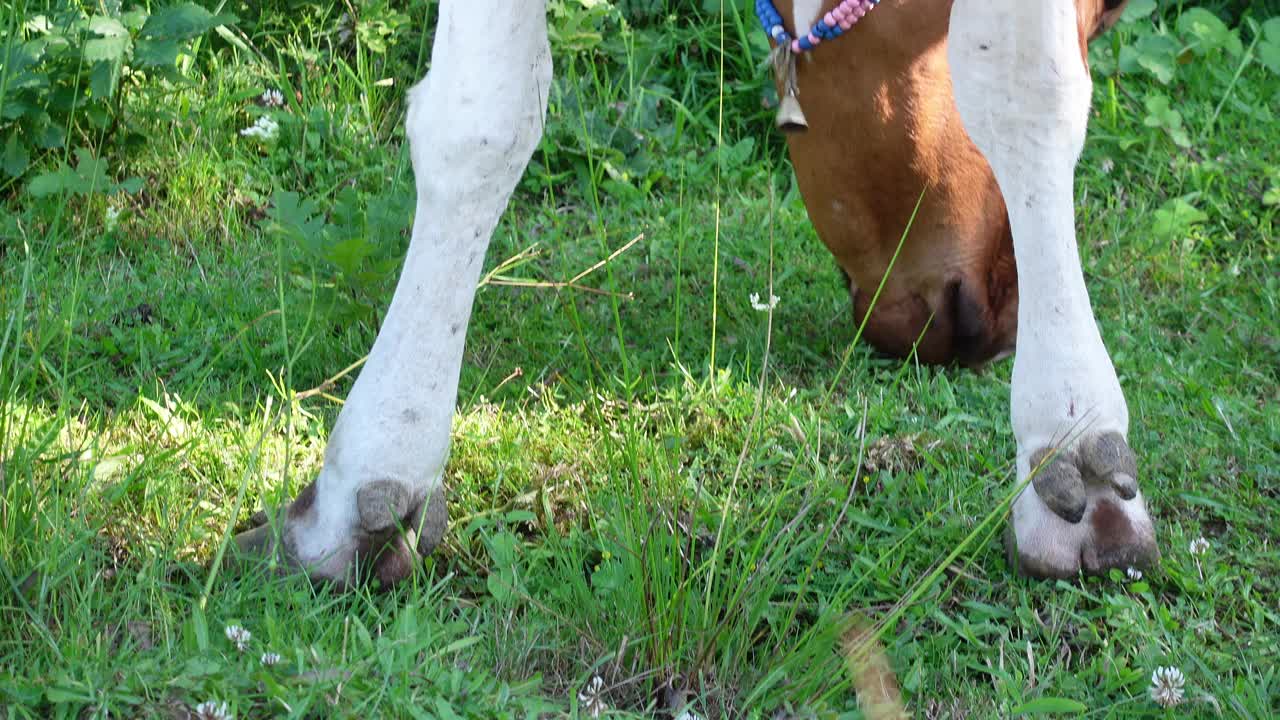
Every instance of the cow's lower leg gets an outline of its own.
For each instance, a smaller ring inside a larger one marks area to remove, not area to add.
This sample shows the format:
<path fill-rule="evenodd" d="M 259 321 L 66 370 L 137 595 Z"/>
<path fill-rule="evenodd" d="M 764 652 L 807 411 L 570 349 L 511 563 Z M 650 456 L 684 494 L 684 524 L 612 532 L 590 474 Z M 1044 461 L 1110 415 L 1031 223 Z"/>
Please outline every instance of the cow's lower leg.
<path fill-rule="evenodd" d="M 418 198 L 410 249 L 385 322 L 332 432 L 321 473 L 273 523 L 236 539 L 242 549 L 271 553 L 277 550 L 315 576 L 346 583 L 355 579 L 356 565 L 372 569 L 385 583 L 406 575 L 415 551 L 427 552 L 441 539 L 446 517 L 442 485 L 465 337 L 475 291 L 490 236 L 541 135 L 551 71 L 543 2 L 523 0 L 445 0 L 441 7 L 429 74 L 411 93 L 407 124 Z"/>
<path fill-rule="evenodd" d="M 990 162 L 1005 198 L 1013 231 L 1020 297 L 1016 354 L 1012 383 L 1012 421 L 1018 446 L 1017 467 L 1020 482 L 1034 472 L 1033 484 L 1020 494 L 1013 506 L 1011 556 L 1023 572 L 1041 576 L 1066 577 L 1113 567 L 1146 566 L 1159 560 L 1152 524 L 1136 482 L 1136 461 L 1127 444 L 1128 412 L 1120 386 L 1094 320 L 1078 256 L 1074 225 L 1073 171 L 1084 140 L 1092 85 L 1083 58 L 1075 6 L 1071 0 L 957 0 L 952 11 L 949 50 L 956 99 L 967 131 Z"/>

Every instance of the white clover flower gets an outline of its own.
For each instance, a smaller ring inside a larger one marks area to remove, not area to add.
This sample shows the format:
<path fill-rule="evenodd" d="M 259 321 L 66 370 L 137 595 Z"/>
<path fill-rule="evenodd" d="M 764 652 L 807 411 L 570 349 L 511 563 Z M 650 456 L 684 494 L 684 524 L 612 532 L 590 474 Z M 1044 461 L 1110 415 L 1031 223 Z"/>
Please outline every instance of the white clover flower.
<path fill-rule="evenodd" d="M 1189 552 L 1194 556 L 1201 556 L 1207 553 L 1210 547 L 1210 545 L 1206 538 L 1200 537 L 1191 542 L 1189 546 Z"/>
<path fill-rule="evenodd" d="M 1107 175 L 1111 173 L 1115 166 L 1115 163 L 1113 159 L 1109 157 L 1105 157 L 1098 166 L 1103 175 Z"/>
<path fill-rule="evenodd" d="M 107 231 L 111 231 L 115 229 L 117 225 L 118 219 L 121 213 L 121 209 L 114 206 L 108 206 L 105 211 L 104 225 Z"/>
<path fill-rule="evenodd" d="M 597 718 L 609 708 L 604 701 L 604 680 L 598 675 L 593 677 L 587 687 L 579 693 L 578 698 L 582 709 L 588 717 Z"/>
<path fill-rule="evenodd" d="M 229 641 L 233 643 L 238 651 L 245 651 L 252 636 L 249 630 L 237 625 L 230 625 L 225 628 L 225 634 Z"/>
<path fill-rule="evenodd" d="M 1184 698 L 1183 688 L 1185 683 L 1185 678 L 1180 669 L 1173 667 L 1157 667 L 1151 677 L 1151 686 L 1149 690 L 1152 700 L 1159 705 L 1166 708 L 1174 707 L 1182 702 Z"/>
<path fill-rule="evenodd" d="M 1132 567 L 1127 567 L 1126 574 L 1131 581 L 1136 581 L 1140 580 L 1143 576 L 1142 571 L 1136 568 Z"/>
<path fill-rule="evenodd" d="M 234 717 L 225 702 L 207 701 L 196 706 L 194 710 L 194 718 L 197 720 L 233 720 Z"/>
<path fill-rule="evenodd" d="M 780 299 L 778 296 L 771 294 L 768 303 L 761 302 L 759 293 L 752 293 L 749 297 L 753 309 L 760 311 L 766 311 L 771 310 L 776 307 Z"/>
<path fill-rule="evenodd" d="M 281 657 L 279 654 L 271 652 L 264 652 L 260 658 L 262 664 L 269 667 L 277 664 L 281 661 Z"/>
<path fill-rule="evenodd" d="M 262 95 L 260 99 L 261 103 L 265 106 L 274 108 L 278 108 L 284 106 L 284 97 L 281 91 L 277 89 L 267 89 Z"/>
<path fill-rule="evenodd" d="M 267 141 L 274 139 L 278 131 L 279 125 L 271 118 L 265 115 L 258 118 L 254 125 L 240 130 L 240 135 L 248 137 L 255 137 Z"/>

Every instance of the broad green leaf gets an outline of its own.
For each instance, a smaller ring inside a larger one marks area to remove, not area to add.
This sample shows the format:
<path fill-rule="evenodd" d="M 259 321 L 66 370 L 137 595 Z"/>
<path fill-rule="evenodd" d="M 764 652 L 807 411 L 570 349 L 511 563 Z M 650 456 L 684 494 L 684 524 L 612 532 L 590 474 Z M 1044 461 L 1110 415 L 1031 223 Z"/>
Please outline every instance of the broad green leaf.
<path fill-rule="evenodd" d="M 189 2 L 183 4 L 161 9 L 152 14 L 147 20 L 141 31 L 141 36 L 151 38 L 188 39 L 201 35 L 217 26 L 234 22 L 235 16 L 227 14 L 214 16 L 209 10 Z"/>
<path fill-rule="evenodd" d="M 1154 220 L 1152 230 L 1153 234 L 1162 239 L 1174 240 L 1183 238 L 1192 227 L 1207 220 L 1207 214 L 1192 205 L 1185 198 L 1175 198 L 1168 201 L 1154 213 Z"/>
<path fill-rule="evenodd" d="M 45 54 L 49 44 L 47 38 L 37 38 L 20 44 L 14 43 L 5 45 L 3 54 L 0 58 L 0 65 L 8 69 L 11 77 L 20 73 L 38 64 Z"/>
<path fill-rule="evenodd" d="M 1179 44 L 1170 37 L 1163 35 L 1150 35 L 1140 38 L 1134 46 L 1136 64 L 1151 73 L 1163 84 L 1169 84 L 1173 79 L 1176 70 L 1177 56 L 1180 50 Z"/>
<path fill-rule="evenodd" d="M 128 34 L 124 25 L 118 20 L 114 18 L 96 15 L 89 19 L 88 26 L 89 31 L 101 36 L 106 37 L 124 36 Z"/>
<path fill-rule="evenodd" d="M 180 674 L 189 680 L 196 678 L 212 676 L 225 671 L 221 663 L 212 658 L 194 657 L 189 659 L 183 664 Z M 201 649 L 207 649 L 207 627 L 203 622 L 203 614 L 197 628 L 205 626 L 205 643 L 201 645 Z M 197 630 L 197 636 L 201 631 Z"/>
<path fill-rule="evenodd" d="M 1078 701 L 1064 698 L 1050 697 L 1042 697 L 1026 702 L 1012 709 L 1013 716 L 1064 714 L 1079 714 L 1088 711 L 1088 706 Z"/>
<path fill-rule="evenodd" d="M 95 157 L 90 150 L 83 148 L 76 148 L 75 153 L 77 160 L 75 174 L 81 179 L 90 185 L 90 189 L 105 190 L 111 185 L 106 175 L 107 163 L 105 159 Z"/>
<path fill-rule="evenodd" d="M 486 579 L 486 586 L 492 596 L 499 602 L 504 603 L 518 598 L 520 587 L 515 570 L 512 568 L 492 569 Z"/>
<path fill-rule="evenodd" d="M 9 91 L 14 91 L 28 89 L 46 89 L 49 85 L 49 78 L 48 74 L 41 72 L 24 71 L 11 77 L 7 89 Z"/>
<path fill-rule="evenodd" d="M 494 534 L 487 539 L 489 554 L 497 567 L 510 567 L 516 563 L 519 553 L 519 540 L 510 532 L 503 531 Z"/>
<path fill-rule="evenodd" d="M 31 179 L 27 186 L 27 191 L 33 196 L 39 198 L 63 192 L 72 183 L 70 171 L 64 167 L 52 172 L 42 173 Z"/>
<path fill-rule="evenodd" d="M 178 41 L 165 39 L 156 39 L 140 38 L 136 44 L 132 58 L 134 64 L 140 67 L 159 66 L 172 66 L 176 63 L 180 49 Z"/>
<path fill-rule="evenodd" d="M 7 120 L 12 120 L 26 115 L 30 112 L 36 112 L 37 108 L 27 103 L 15 101 L 7 101 L 0 108 L 0 118 Z"/>
<path fill-rule="evenodd" d="M 97 62 L 89 74 L 89 88 L 94 98 L 101 99 L 109 98 L 114 94 L 116 82 L 116 64 L 109 62 Z"/>
<path fill-rule="evenodd" d="M 39 146 L 48 149 L 52 149 L 63 148 L 66 143 L 66 135 L 61 125 L 55 123 L 49 122 L 46 114 L 44 121 L 48 124 L 44 124 L 37 137 L 37 142 Z"/>
<path fill-rule="evenodd" d="M 300 199 L 299 193 L 288 191 L 276 191 L 272 198 L 272 204 L 267 213 L 272 231 L 300 244 L 312 253 L 320 253 L 327 233 L 327 228 L 323 216 L 318 216 L 318 206 L 310 200 Z"/>
<path fill-rule="evenodd" d="M 1280 44 L 1280 16 L 1269 19 L 1261 25 L 1261 30 L 1263 37 L 1266 41 L 1271 43 Z"/>
<path fill-rule="evenodd" d="M 120 17 L 121 22 L 128 28 L 136 31 L 141 29 L 145 24 L 148 14 L 145 10 L 135 9 L 122 13 Z"/>
<path fill-rule="evenodd" d="M 348 238 L 332 245 L 326 253 L 328 259 L 342 271 L 347 274 L 354 275 L 359 271 L 361 265 L 374 249 L 370 240 L 362 235 Z"/>
<path fill-rule="evenodd" d="M 1266 67 L 1273 73 L 1280 74 L 1280 42 L 1272 42 L 1268 40 L 1260 42 L 1256 47 L 1256 51 L 1259 62 Z"/>
<path fill-rule="evenodd" d="M 86 62 L 91 63 L 104 61 L 109 62 L 114 62 L 122 59 L 129 45 L 130 39 L 126 36 L 114 36 L 90 39 L 84 43 L 83 56 Z"/>
<path fill-rule="evenodd" d="M 1156 0 L 1131 0 L 1123 12 L 1121 18 L 1121 22 L 1130 23 L 1148 18 L 1155 10 L 1157 6 Z"/>
<path fill-rule="evenodd" d="M 17 131 L 12 131 L 5 144 L 2 163 L 5 173 L 12 177 L 18 177 L 27 169 L 29 162 L 29 153 L 25 146 L 19 141 Z"/>
<path fill-rule="evenodd" d="M 63 162 L 56 170 L 38 175 L 28 184 L 27 191 L 37 198 L 59 193 L 85 195 L 95 192 L 108 192 L 115 189 L 106 174 L 106 161 L 96 157 L 89 151 L 83 148 L 77 148 L 75 152 L 77 163 L 74 171 Z"/>
<path fill-rule="evenodd" d="M 1181 114 L 1172 108 L 1168 97 L 1162 94 L 1152 94 L 1145 97 L 1144 104 L 1148 113 L 1144 120 L 1144 124 L 1151 127 L 1171 129 L 1182 127 L 1183 121 Z"/>
<path fill-rule="evenodd" d="M 1204 55 L 1219 49 L 1224 49 L 1234 56 L 1238 56 L 1243 50 L 1242 44 L 1237 34 L 1228 28 L 1224 22 L 1210 11 L 1198 7 L 1185 10 L 1177 20 L 1176 27 L 1178 32 L 1197 55 Z"/>

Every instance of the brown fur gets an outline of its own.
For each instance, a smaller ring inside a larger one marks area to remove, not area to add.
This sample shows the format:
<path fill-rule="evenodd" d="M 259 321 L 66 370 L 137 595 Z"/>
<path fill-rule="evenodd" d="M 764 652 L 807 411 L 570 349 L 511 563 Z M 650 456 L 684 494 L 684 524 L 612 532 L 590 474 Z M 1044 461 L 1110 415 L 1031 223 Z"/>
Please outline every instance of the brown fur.
<path fill-rule="evenodd" d="M 790 154 L 811 221 L 851 283 L 855 323 L 863 319 L 922 192 L 920 208 L 867 325 L 865 339 L 884 352 L 906 357 L 918 340 L 917 355 L 922 362 L 978 364 L 1014 350 L 1018 289 L 1011 234 L 1003 199 L 988 164 L 964 131 L 953 96 L 945 48 L 951 5 L 950 0 L 886 0 L 843 37 L 819 46 L 796 64 L 799 95 L 810 129 L 788 137 Z M 1115 22 L 1125 3 L 1112 0 L 1077 0 L 1082 45 Z M 792 0 L 776 2 L 782 17 L 792 17 Z M 839 0 L 824 0 L 824 13 Z"/>

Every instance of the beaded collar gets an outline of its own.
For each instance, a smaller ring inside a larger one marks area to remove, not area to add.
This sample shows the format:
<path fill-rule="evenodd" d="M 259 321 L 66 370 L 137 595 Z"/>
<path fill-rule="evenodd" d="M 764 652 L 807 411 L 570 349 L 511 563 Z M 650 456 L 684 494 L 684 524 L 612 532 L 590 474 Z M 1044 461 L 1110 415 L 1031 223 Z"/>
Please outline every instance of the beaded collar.
<path fill-rule="evenodd" d="M 880 0 L 844 0 L 816 22 L 806 35 L 793 38 L 786 31 L 782 18 L 771 0 L 756 0 L 755 8 L 757 16 L 765 32 L 779 45 L 789 45 L 792 52 L 797 54 L 808 51 L 825 40 L 835 39 L 847 31 L 880 2 Z"/>
<path fill-rule="evenodd" d="M 776 45 L 770 57 L 780 91 L 780 99 L 776 122 L 778 127 L 785 132 L 799 132 L 807 129 L 807 123 L 799 104 L 795 67 L 795 56 L 808 52 L 825 40 L 832 40 L 842 35 L 879 4 L 881 0 L 844 0 L 816 21 L 806 34 L 793 38 L 786 30 L 782 18 L 771 0 L 755 0 L 755 10 L 762 27 Z"/>

